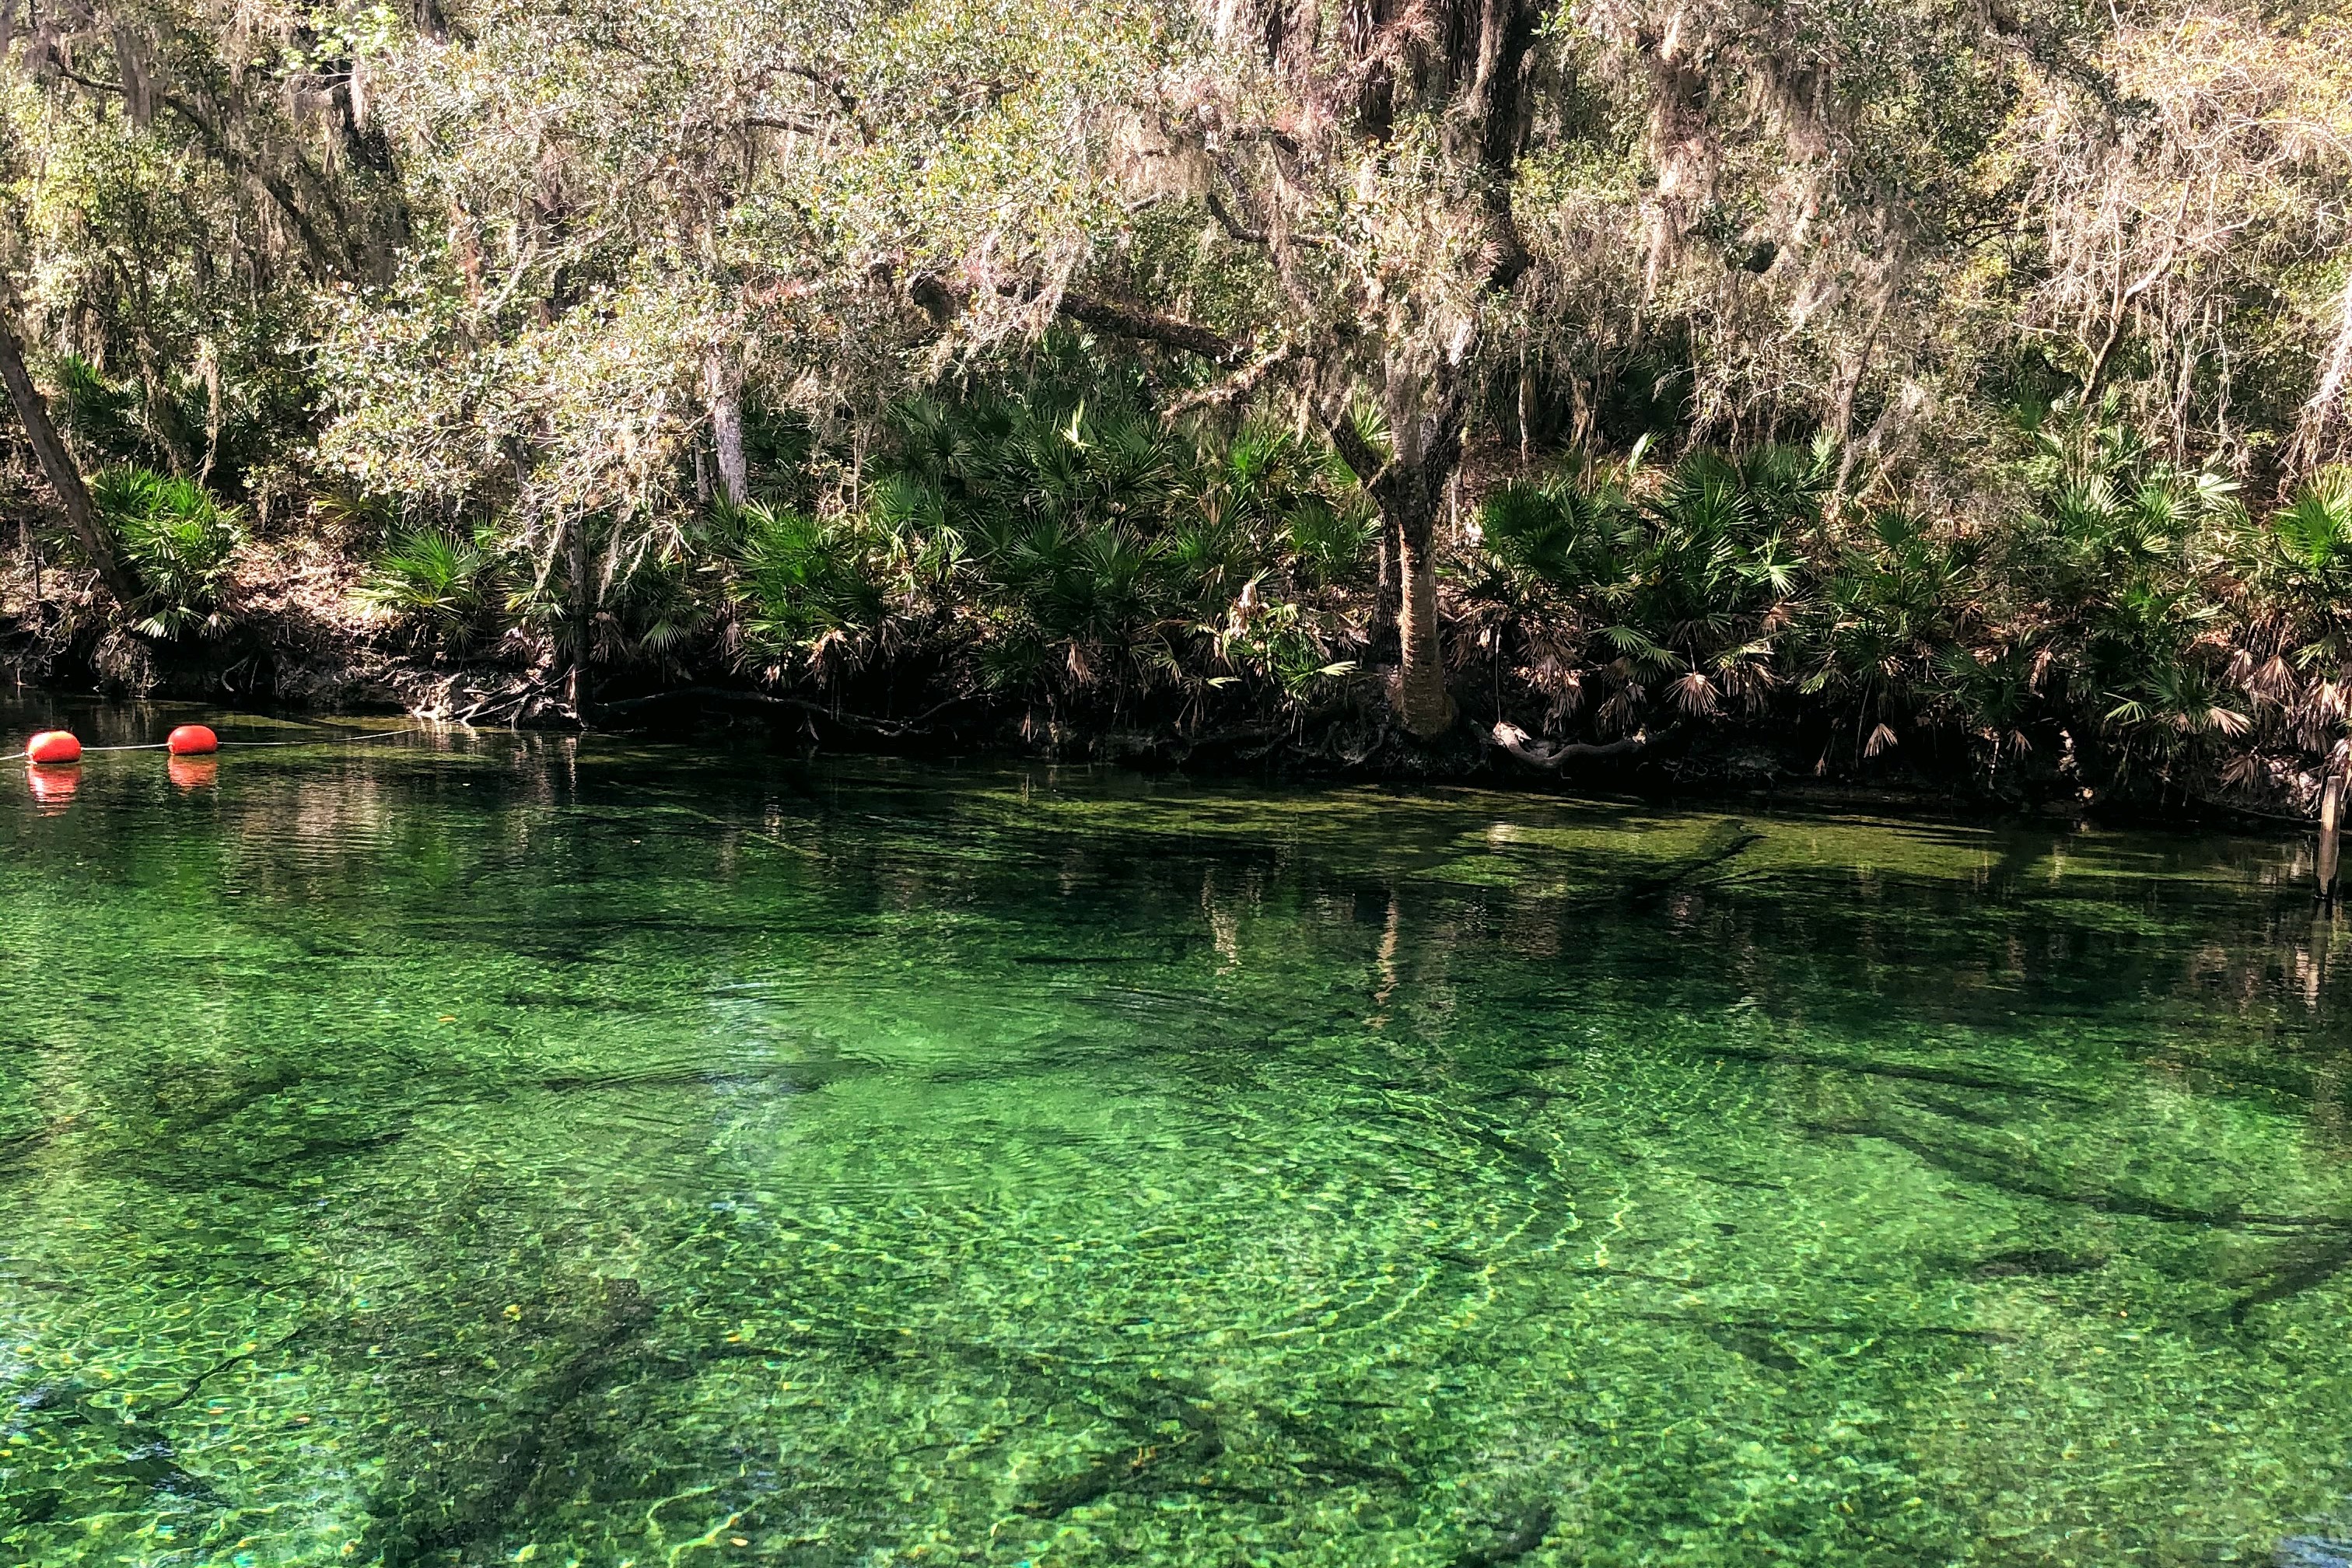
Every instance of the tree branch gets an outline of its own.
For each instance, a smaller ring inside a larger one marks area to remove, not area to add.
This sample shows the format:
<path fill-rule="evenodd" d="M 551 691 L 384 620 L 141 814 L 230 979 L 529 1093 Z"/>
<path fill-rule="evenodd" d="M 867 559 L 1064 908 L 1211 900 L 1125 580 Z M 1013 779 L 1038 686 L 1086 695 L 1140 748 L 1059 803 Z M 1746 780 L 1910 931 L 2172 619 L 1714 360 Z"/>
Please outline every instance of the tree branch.
<path fill-rule="evenodd" d="M 1599 759 L 1633 753 L 1644 749 L 1653 740 L 1646 729 L 1617 741 L 1602 743 L 1538 742 L 1520 728 L 1505 721 L 1494 725 L 1491 733 L 1495 742 L 1512 756 L 1533 766 L 1555 772 L 1568 761 Z"/>
<path fill-rule="evenodd" d="M 1247 345 L 1202 325 L 1065 290 L 1056 304 L 1058 313 L 1088 327 L 1118 336 L 1158 343 L 1192 353 L 1226 366 L 1240 363 Z"/>
<path fill-rule="evenodd" d="M 822 139 L 836 129 L 835 125 L 814 117 L 781 111 L 772 114 L 745 116 L 740 123 L 748 128 L 777 130 L 793 132 Z"/>
<path fill-rule="evenodd" d="M 803 712 L 845 727 L 862 729 L 878 735 L 892 737 L 925 732 L 929 721 L 963 700 L 952 697 L 907 720 L 882 719 L 842 711 L 805 699 L 697 684 L 600 705 L 606 714 L 620 713 L 658 704 L 688 700 L 767 711 L 787 710 Z"/>
<path fill-rule="evenodd" d="M 1252 229 L 1243 225 L 1233 214 L 1213 185 L 1204 195 L 1209 212 L 1233 238 L 1244 243 L 1261 245 L 1267 243 L 1269 237 L 1265 228 Z"/>
<path fill-rule="evenodd" d="M 1172 402 L 1163 413 L 1163 419 L 1171 423 L 1183 415 L 1202 406 L 1228 403 L 1251 392 L 1271 370 L 1293 356 L 1295 347 L 1286 343 L 1259 357 L 1214 384 L 1196 390 Z"/>
<path fill-rule="evenodd" d="M 331 245 L 283 176 L 266 168 L 261 161 L 232 144 L 224 127 L 185 98 L 159 89 L 154 90 L 154 100 L 187 123 L 223 166 L 247 176 L 259 185 L 299 234 L 314 260 L 325 273 L 354 274 L 362 270 L 348 245 Z M 121 88 L 74 76 L 81 85 L 121 93 Z"/>
<path fill-rule="evenodd" d="M 58 497 L 69 527 L 103 584 L 127 612 L 144 597 L 142 585 L 120 555 L 101 521 L 75 461 L 51 418 L 46 400 L 32 380 L 22 355 L 15 324 L 22 310 L 12 279 L 0 271 L 0 374 L 39 464 Z"/>

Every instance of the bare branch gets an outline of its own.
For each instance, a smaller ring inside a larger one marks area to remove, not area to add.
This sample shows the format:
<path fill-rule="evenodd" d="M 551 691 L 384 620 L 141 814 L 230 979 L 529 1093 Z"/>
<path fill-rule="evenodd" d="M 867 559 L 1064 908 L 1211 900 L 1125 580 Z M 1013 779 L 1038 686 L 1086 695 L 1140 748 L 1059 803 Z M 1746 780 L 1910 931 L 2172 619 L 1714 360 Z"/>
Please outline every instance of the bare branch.
<path fill-rule="evenodd" d="M 1205 201 L 1211 214 L 1233 238 L 1242 242 L 1255 245 L 1265 245 L 1268 241 L 1268 232 L 1263 228 L 1250 228 L 1242 224 L 1233 214 L 1218 193 L 1212 187 L 1205 194 Z"/>
<path fill-rule="evenodd" d="M 1165 412 L 1162 419 L 1171 423 L 1196 408 L 1228 403 L 1250 394 L 1271 370 L 1293 357 L 1296 349 L 1286 343 L 1257 358 L 1224 380 L 1208 387 L 1198 389 L 1173 402 Z"/>
<path fill-rule="evenodd" d="M 1646 729 L 1614 742 L 1599 743 L 1540 742 L 1517 726 L 1502 721 L 1492 727 L 1493 741 L 1512 756 L 1530 765 L 1554 772 L 1569 761 L 1600 759 L 1639 752 L 1653 740 Z"/>

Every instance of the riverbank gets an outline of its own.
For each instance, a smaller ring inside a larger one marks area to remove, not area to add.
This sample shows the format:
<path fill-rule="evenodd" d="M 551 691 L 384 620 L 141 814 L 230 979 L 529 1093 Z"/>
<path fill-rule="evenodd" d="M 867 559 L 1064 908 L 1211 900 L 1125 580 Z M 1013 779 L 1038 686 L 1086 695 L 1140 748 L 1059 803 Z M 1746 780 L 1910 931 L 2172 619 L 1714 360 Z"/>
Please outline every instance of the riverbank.
<path fill-rule="evenodd" d="M 436 639 L 371 595 L 364 552 L 310 529 L 243 541 L 221 591 L 212 635 L 141 636 L 84 575 L 0 578 L 0 672 L 23 689 L 335 714 L 400 712 L 428 722 L 561 731 L 614 730 L 679 735 L 751 731 L 815 749 L 927 757 L 998 755 L 1255 776 L 1475 782 L 1534 792 L 1619 793 L 1661 800 L 1786 799 L 1867 809 L 2082 816 L 2142 821 L 2301 824 L 2315 810 L 2319 759 L 2261 736 L 2196 735 L 2168 759 L 2111 743 L 2104 726 L 2051 711 L 1995 732 L 1955 723 L 1869 724 L 1866 710 L 1788 679 L 1746 706 L 1686 711 L 1654 698 L 1639 728 L 1596 733 L 1591 712 L 1568 719 L 1521 668 L 1494 659 L 1497 621 L 1473 584 L 1453 579 L 1440 596 L 1458 721 L 1433 741 L 1407 733 L 1393 714 L 1395 632 L 1380 622 L 1377 593 L 1334 587 L 1321 603 L 1324 666 L 1303 682 L 1234 678 L 1228 667 L 1189 668 L 1208 650 L 1165 640 L 1146 650 L 1172 662 L 1154 674 L 1136 647 L 1093 650 L 1097 668 L 1055 668 L 1053 679 L 996 684 L 956 647 L 957 626 L 918 626 L 785 669 L 746 670 L 736 626 L 708 620 L 658 658 L 625 648 L 574 680 L 561 629 L 510 624 L 478 640 Z"/>
<path fill-rule="evenodd" d="M 1467 715 L 1438 745 L 1416 743 L 1391 725 L 1372 680 L 1360 701 L 1314 716 L 1233 714 L 1219 727 L 1174 723 L 1083 730 L 1002 701 L 952 700 L 903 711 L 867 712 L 817 692 L 774 692 L 692 673 L 666 685 L 619 681 L 583 716 L 565 701 L 561 672 L 544 651 L 517 646 L 501 658 L 455 663 L 403 647 L 392 628 L 333 589 L 343 577 L 328 565 L 271 596 L 252 595 L 232 635 L 208 646 L 136 644 L 93 616 L 90 600 L 50 601 L 45 638 L 17 604 L 0 618 L 0 658 L 25 710 L 72 728 L 108 714 L 107 740 L 124 744 L 228 710 L 296 721 L 404 717 L 427 724 L 788 746 L 793 752 L 884 755 L 917 760 L 998 757 L 1264 780 L 1455 783 L 1536 795 L 1612 796 L 1666 805 L 1968 820 L 2010 817 L 2232 828 L 2273 835 L 2309 830 L 2310 818 L 2283 806 L 2173 792 L 2101 792 L 2021 767 L 1990 779 L 1958 759 L 1940 774 L 1908 757 L 1821 760 L 1820 742 L 1806 726 L 1697 726 L 1666 731 L 1643 745 L 1534 765 L 1496 741 L 1493 725 Z"/>

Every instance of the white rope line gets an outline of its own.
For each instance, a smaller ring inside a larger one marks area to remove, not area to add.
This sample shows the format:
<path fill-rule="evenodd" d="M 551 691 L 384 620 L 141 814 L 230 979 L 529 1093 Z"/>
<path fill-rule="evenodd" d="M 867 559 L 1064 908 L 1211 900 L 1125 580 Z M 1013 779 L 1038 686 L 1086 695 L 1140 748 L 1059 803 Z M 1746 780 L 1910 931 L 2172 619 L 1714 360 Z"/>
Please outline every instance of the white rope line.
<path fill-rule="evenodd" d="M 276 741 L 221 740 L 216 742 L 219 749 L 236 747 L 249 749 L 308 745 L 326 745 L 370 742 L 425 731 L 427 726 L 416 725 L 398 730 L 363 734 Z M 102 746 L 85 745 L 79 749 L 82 755 L 169 749 L 168 742 Z"/>

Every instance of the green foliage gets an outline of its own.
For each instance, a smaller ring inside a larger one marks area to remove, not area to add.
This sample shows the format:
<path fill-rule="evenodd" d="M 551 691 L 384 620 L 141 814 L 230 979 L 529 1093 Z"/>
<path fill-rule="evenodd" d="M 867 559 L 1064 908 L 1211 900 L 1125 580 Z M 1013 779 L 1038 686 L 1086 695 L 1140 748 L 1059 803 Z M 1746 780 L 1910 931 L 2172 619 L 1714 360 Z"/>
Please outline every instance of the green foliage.
<path fill-rule="evenodd" d="M 686 670 L 688 654 L 714 620 L 712 598 L 698 567 L 698 556 L 677 541 L 664 548 L 647 549 L 604 583 L 590 641 L 592 657 L 600 663 L 650 662 L 670 674 Z"/>
<path fill-rule="evenodd" d="M 2079 708 L 2094 708 L 2124 745 L 2169 756 L 2201 737 L 2242 735 L 2252 721 L 2222 690 L 2226 649 L 2215 633 L 2224 611 L 2213 576 L 2224 530 L 2237 516 L 2231 487 L 2210 475 L 2184 474 L 2150 454 L 2129 429 L 2109 419 L 2073 417 L 2049 422 L 2038 435 L 2041 451 L 2028 470 L 2040 492 L 2009 533 L 2001 563 L 2009 591 L 2020 596 L 2021 637 L 2047 658 L 2053 679 Z"/>
<path fill-rule="evenodd" d="M 2323 470 L 2301 485 L 2291 504 L 2273 518 L 2271 530 L 2283 559 L 2316 589 L 2334 599 L 2352 600 L 2352 467 L 2336 466 Z"/>
<path fill-rule="evenodd" d="M 59 426 L 78 442 L 112 462 L 130 462 L 141 455 L 142 444 L 139 427 L 139 395 L 135 391 L 111 384 L 82 356 L 69 353 L 58 356 L 51 368 L 50 381 L 55 390 L 52 411 Z"/>
<path fill-rule="evenodd" d="M 1380 525 L 1376 511 L 1361 502 L 1338 506 L 1313 497 L 1301 500 L 1289 514 L 1282 540 L 1304 580 L 1320 587 L 1360 583 L 1376 544 Z"/>
<path fill-rule="evenodd" d="M 234 624 L 219 599 L 241 536 L 234 515 L 195 483 L 132 466 L 103 469 L 91 485 L 92 500 L 124 556 L 148 591 L 138 609 L 138 630 L 150 637 L 176 637 L 193 631 L 214 637 Z"/>
<path fill-rule="evenodd" d="M 910 398 L 893 410 L 894 444 L 866 497 L 865 524 L 889 572 L 898 609 L 960 626 L 979 679 L 990 687 L 1129 689 L 1255 676 L 1295 694 L 1353 667 L 1330 656 L 1331 616 L 1311 600 L 1360 578 L 1377 527 L 1370 503 L 1329 450 L 1284 431 L 1251 426 L 1230 437 L 1163 421 L 1128 363 L 1094 363 L 1067 339 L 1054 339 L 1027 374 L 959 395 Z"/>
<path fill-rule="evenodd" d="M 824 521 L 801 510 L 753 502 L 728 523 L 740 535 L 745 658 L 755 663 L 776 663 L 814 655 L 832 644 L 872 635 L 885 615 L 885 600 L 870 560 L 872 540 L 859 519 Z"/>
<path fill-rule="evenodd" d="M 377 560 L 364 592 L 369 599 L 415 625 L 433 641 L 450 650 L 462 650 L 478 641 L 503 593 L 495 556 L 495 534 L 487 527 L 462 533 L 440 527 L 425 527 L 401 534 Z"/>
<path fill-rule="evenodd" d="M 2015 660 L 1981 658 L 1968 634 L 1983 616 L 1982 546 L 1979 541 L 1936 529 L 1924 515 L 1897 506 L 1871 512 L 1857 535 L 1837 547 L 1823 594 L 1801 626 L 1808 668 L 1799 689 L 1809 695 L 1828 694 L 1870 723 L 1864 745 L 1882 748 L 1895 738 L 1893 723 L 1940 713 L 1999 745 L 2016 743 Z"/>
<path fill-rule="evenodd" d="M 2281 650 L 2298 670 L 2333 671 L 2352 658 L 2352 467 L 2336 466 L 2322 470 L 2304 482 L 2265 529 L 2249 527 L 2242 537 L 2246 583 L 2259 616 L 2267 618 L 2283 640 Z"/>
<path fill-rule="evenodd" d="M 1696 452 L 1643 489 L 1638 471 L 1517 482 L 1501 487 L 1481 512 L 1489 596 L 1507 607 L 1524 642 L 1566 646 L 1577 690 L 1604 692 L 1603 727 L 1803 710 L 1850 726 L 1860 756 L 1875 756 L 1919 731 L 1948 730 L 1970 738 L 1990 762 L 2026 754 L 2045 740 L 2102 741 L 2119 771 L 2139 759 L 2168 772 L 2252 735 L 2265 702 L 2277 709 L 2296 696 L 2282 679 L 2261 690 L 2248 677 L 2266 616 L 2301 595 L 2304 665 L 2339 666 L 2332 605 L 2352 564 L 2352 486 L 2322 475 L 2264 528 L 2252 526 L 2228 482 L 2166 464 L 2116 421 L 2059 413 L 2037 423 L 2021 505 L 1993 525 L 1966 525 L 1900 505 L 1869 508 L 1833 521 L 1822 510 L 1835 453 L 1770 446 L 1740 455 Z"/>
<path fill-rule="evenodd" d="M 1676 713 L 1696 718 L 1758 707 L 1778 681 L 1774 657 L 1813 580 L 1797 542 L 1818 528 L 1834 454 L 1768 446 L 1738 458 L 1705 450 L 1685 458 L 1647 496 L 1636 496 L 1622 476 L 1607 476 L 1589 486 L 1565 479 L 1507 485 L 1485 507 L 1480 525 L 1499 583 L 1516 590 L 1546 589 L 1578 626 L 1606 678 L 1610 717 L 1629 720 L 1654 695 L 1665 695 Z"/>
<path fill-rule="evenodd" d="M 197 486 L 373 557 L 367 594 L 448 652 L 518 639 L 603 663 L 824 679 L 891 659 L 925 682 L 1118 714 L 1133 698 L 1322 702 L 1357 665 L 1399 658 L 1372 574 L 1383 497 L 1485 494 L 1475 542 L 1448 524 L 1437 544 L 1444 657 L 1491 665 L 1497 710 L 1524 694 L 1612 734 L 1671 723 L 1850 725 L 1865 755 L 1937 730 L 2007 758 L 2056 744 L 2172 770 L 2237 749 L 2290 772 L 2340 739 L 2352 665 L 2352 481 L 2319 465 L 2346 452 L 2344 19 L 2205 16 L 2195 49 L 2139 15 L 2033 0 L 1996 26 L 1970 7 L 1720 11 L 1670 83 L 1630 11 L 1509 4 L 1401 31 L 1229 26 L 1161 1 L 775 6 L 721 16 L 670 2 L 214 15 L 96 0 L 0 79 L 0 179 L 32 342 L 77 449 L 114 474 L 109 516 L 152 586 L 150 628 L 214 628 L 234 521 Z M 738 420 L 754 507 L 708 507 L 719 431 Z M 396 534 L 378 495 L 470 529 Z M 1547 451 L 1577 443 L 1576 477 L 1538 478 Z M 2232 485 L 2287 503 L 2258 524 Z"/>

